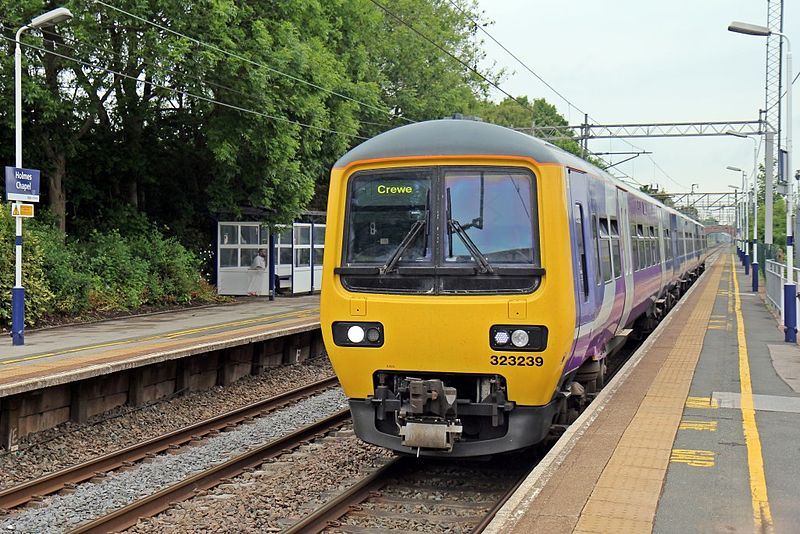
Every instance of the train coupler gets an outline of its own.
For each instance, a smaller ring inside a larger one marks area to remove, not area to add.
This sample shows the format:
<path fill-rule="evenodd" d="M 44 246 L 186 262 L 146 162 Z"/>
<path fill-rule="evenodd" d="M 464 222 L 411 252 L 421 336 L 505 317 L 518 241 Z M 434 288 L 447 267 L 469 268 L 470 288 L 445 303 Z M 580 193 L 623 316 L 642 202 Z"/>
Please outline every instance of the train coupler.
<path fill-rule="evenodd" d="M 455 442 L 460 438 L 463 428 L 458 420 L 450 421 L 424 422 L 409 421 L 400 427 L 399 432 L 404 446 L 415 448 L 437 449 L 451 451 Z"/>

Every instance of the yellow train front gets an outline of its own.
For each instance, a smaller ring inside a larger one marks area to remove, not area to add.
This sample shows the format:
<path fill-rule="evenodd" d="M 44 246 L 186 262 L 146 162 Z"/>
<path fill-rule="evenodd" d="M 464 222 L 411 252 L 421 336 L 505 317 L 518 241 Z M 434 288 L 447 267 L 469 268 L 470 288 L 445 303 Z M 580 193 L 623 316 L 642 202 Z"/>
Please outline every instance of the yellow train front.
<path fill-rule="evenodd" d="M 321 311 L 321 323 L 328 354 L 349 400 L 357 435 L 365 441 L 405 453 L 424 456 L 474 456 L 509 451 L 537 443 L 545 437 L 553 421 L 563 370 L 572 350 L 576 316 L 564 169 L 545 144 L 504 128 L 474 121 L 442 120 L 415 124 L 389 131 L 353 149 L 335 164 L 330 183 Z"/>

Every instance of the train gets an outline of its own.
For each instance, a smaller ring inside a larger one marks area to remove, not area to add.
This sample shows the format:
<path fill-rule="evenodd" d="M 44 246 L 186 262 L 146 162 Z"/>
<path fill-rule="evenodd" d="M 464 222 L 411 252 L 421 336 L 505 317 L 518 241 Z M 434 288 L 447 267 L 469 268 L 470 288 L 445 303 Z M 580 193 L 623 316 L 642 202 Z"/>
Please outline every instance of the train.
<path fill-rule="evenodd" d="M 404 454 L 439 457 L 488 456 L 529 447 L 545 440 L 549 433 L 572 422 L 604 383 L 608 359 L 631 336 L 643 336 L 653 329 L 704 269 L 708 252 L 701 224 L 555 145 L 518 131 L 476 120 L 444 119 L 410 124 L 387 131 L 353 148 L 334 164 L 330 180 L 320 313 L 323 338 L 331 363 L 349 402 L 355 433 L 363 441 Z"/>

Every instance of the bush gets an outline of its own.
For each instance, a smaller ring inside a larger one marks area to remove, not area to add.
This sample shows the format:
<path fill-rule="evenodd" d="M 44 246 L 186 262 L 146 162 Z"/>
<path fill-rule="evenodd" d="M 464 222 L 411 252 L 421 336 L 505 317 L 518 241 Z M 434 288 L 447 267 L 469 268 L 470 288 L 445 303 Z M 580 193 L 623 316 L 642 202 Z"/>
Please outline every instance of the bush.
<path fill-rule="evenodd" d="M 30 231 L 36 234 L 44 245 L 43 253 L 46 276 L 53 296 L 52 313 L 60 315 L 72 315 L 84 313 L 90 309 L 90 302 L 89 298 L 92 287 L 92 275 L 86 270 L 86 261 L 80 249 L 74 245 L 67 245 L 64 240 L 64 235 L 54 227 L 43 224 L 37 224 Z"/>
<path fill-rule="evenodd" d="M 153 224 L 137 222 L 138 231 L 128 237 L 116 230 L 106 232 L 92 231 L 82 240 L 69 240 L 51 224 L 35 220 L 25 220 L 23 257 L 23 285 L 26 290 L 26 324 L 33 325 L 46 316 L 78 316 L 92 312 L 126 311 L 145 305 L 158 306 L 217 300 L 216 290 L 201 278 L 201 261 L 174 238 L 164 236 Z M 0 210 L 0 324 L 11 324 L 11 289 L 14 283 L 14 220 L 7 210 Z"/>
<path fill-rule="evenodd" d="M 147 304 L 169 304 L 190 302 L 197 291 L 201 280 L 199 260 L 174 238 L 166 238 L 152 227 L 146 234 L 132 238 L 130 242 L 132 252 L 138 257 L 147 260 L 147 286 L 148 292 L 146 298 Z"/>
<path fill-rule="evenodd" d="M 23 224 L 23 262 L 22 285 L 25 289 L 25 312 L 26 324 L 33 325 L 52 309 L 53 296 L 46 274 L 46 262 L 44 256 L 45 245 L 38 234 L 31 230 L 34 226 L 28 218 Z M 15 223 L 7 203 L 0 207 L 0 323 L 11 325 L 11 291 L 15 283 Z"/>
<path fill-rule="evenodd" d="M 87 267 L 92 279 L 92 287 L 89 297 L 92 308 L 102 311 L 127 310 L 145 304 L 148 279 L 148 263 L 144 258 L 136 257 L 131 249 L 128 240 L 124 239 L 116 229 L 106 233 L 92 232 L 89 241 L 84 246 L 84 255 Z"/>

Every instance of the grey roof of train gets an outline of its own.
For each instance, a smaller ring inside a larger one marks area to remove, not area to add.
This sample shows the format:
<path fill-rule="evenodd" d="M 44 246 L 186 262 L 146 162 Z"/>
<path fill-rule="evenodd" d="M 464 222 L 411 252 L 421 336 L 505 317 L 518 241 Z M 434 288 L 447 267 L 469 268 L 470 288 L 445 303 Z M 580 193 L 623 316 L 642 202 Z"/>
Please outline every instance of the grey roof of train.
<path fill-rule="evenodd" d="M 638 196 L 661 205 L 670 212 L 691 220 L 683 214 L 644 193 L 626 185 L 604 171 L 553 144 L 520 132 L 494 124 L 465 119 L 442 119 L 409 124 L 385 132 L 356 146 L 337 161 L 333 167 L 342 168 L 358 161 L 402 157 L 425 156 L 496 155 L 531 158 L 540 163 L 555 163 L 569 166 L 578 170 L 604 176 Z"/>

